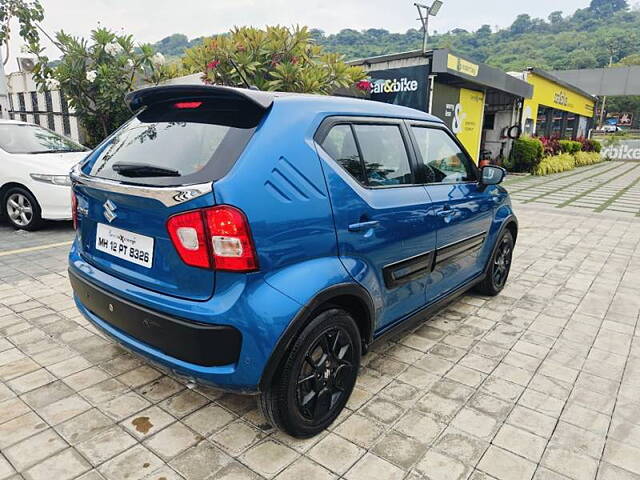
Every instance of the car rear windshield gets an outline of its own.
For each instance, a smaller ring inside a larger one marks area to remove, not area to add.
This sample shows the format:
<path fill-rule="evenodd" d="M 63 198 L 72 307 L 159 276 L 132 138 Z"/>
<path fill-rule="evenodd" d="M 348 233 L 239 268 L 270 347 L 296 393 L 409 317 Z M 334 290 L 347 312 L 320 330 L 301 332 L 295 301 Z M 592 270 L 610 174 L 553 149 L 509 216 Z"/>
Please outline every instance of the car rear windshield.
<path fill-rule="evenodd" d="M 135 116 L 98 147 L 89 157 L 82 171 L 92 176 L 137 184 L 162 186 L 183 185 L 217 180 L 228 172 L 248 143 L 263 113 L 241 102 L 194 100 L 180 100 L 150 106 Z"/>
<path fill-rule="evenodd" d="M 59 134 L 36 125 L 22 124 L 11 124 L 5 123 L 0 125 L 0 147 L 5 151 L 12 154 L 35 154 L 69 152 L 79 152 L 86 151 L 86 148 Z"/>

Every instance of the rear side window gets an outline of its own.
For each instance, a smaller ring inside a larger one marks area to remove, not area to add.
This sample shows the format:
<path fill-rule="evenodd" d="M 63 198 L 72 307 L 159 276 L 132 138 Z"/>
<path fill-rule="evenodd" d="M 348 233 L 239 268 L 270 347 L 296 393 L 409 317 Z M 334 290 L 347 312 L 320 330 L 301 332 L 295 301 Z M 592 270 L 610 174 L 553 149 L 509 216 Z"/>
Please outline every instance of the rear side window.
<path fill-rule="evenodd" d="M 366 183 L 362 162 L 357 147 L 350 125 L 337 125 L 331 129 L 322 144 L 323 149 L 337 162 L 347 171 L 362 184 Z"/>
<path fill-rule="evenodd" d="M 92 176 L 130 183 L 165 186 L 195 183 L 217 180 L 226 174 L 245 148 L 254 131 L 259 119 L 255 112 L 246 112 L 246 107 L 236 102 L 178 101 L 151 106 L 136 115 L 94 151 L 83 168 L 84 172 Z"/>
<path fill-rule="evenodd" d="M 354 128 L 364 161 L 368 186 L 376 187 L 394 186 L 413 183 L 413 179 L 406 148 L 399 125 L 372 125 L 358 124 Z"/>
<path fill-rule="evenodd" d="M 399 126 L 394 125 L 355 124 L 342 124 L 333 126 L 323 141 L 321 146 L 330 156 L 363 185 L 371 187 L 387 187 L 400 185 L 413 184 L 413 179 L 406 147 Z"/>

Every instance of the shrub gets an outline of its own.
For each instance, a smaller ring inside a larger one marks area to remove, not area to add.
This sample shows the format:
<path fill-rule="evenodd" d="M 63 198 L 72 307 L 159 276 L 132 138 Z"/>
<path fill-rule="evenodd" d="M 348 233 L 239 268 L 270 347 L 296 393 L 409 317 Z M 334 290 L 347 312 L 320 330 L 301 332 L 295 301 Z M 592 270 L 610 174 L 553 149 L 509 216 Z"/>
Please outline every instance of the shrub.
<path fill-rule="evenodd" d="M 562 153 L 559 139 L 555 137 L 540 137 L 540 141 L 542 142 L 543 148 L 543 157 L 550 156 L 556 156 Z"/>
<path fill-rule="evenodd" d="M 511 156 L 509 164 L 512 166 L 513 171 L 520 172 L 530 172 L 541 162 L 543 155 L 543 145 L 539 139 L 528 137 L 522 137 L 519 139 L 514 141 L 511 152 Z"/>
<path fill-rule="evenodd" d="M 596 140 L 589 140 L 589 144 L 591 145 L 592 151 L 597 153 L 601 153 L 602 149 L 602 143 Z"/>
<path fill-rule="evenodd" d="M 551 156 L 544 158 L 532 171 L 533 175 L 543 176 L 566 171 L 574 169 L 576 165 L 576 161 L 574 156 L 564 152 L 563 154 Z"/>
<path fill-rule="evenodd" d="M 49 62 L 47 57 L 41 55 L 34 71 L 34 78 L 40 87 L 45 88 L 51 83 L 57 84 L 76 114 L 84 129 L 86 136 L 84 140 L 88 146 L 95 146 L 131 117 L 131 111 L 125 101 L 125 95 L 143 84 L 156 85 L 167 77 L 163 56 L 155 53 L 150 45 L 135 43 L 132 36 L 113 32 L 103 27 L 92 31 L 90 40 L 72 36 L 61 31 L 56 34 L 56 46 L 63 52 L 61 58 L 54 64 Z"/>
<path fill-rule="evenodd" d="M 245 86 L 245 82 L 262 90 L 269 90 L 308 93 L 331 94 L 340 89 L 356 89 L 369 92 L 371 85 L 363 68 L 346 64 L 342 55 L 325 51 L 323 47 L 315 43 L 312 32 L 306 27 L 295 27 L 269 26 L 264 29 L 249 27 L 234 27 L 230 32 L 205 39 L 201 44 L 186 50 L 182 62 L 185 70 L 191 73 L 204 73 L 202 78 L 205 83 L 238 87 Z"/>
<path fill-rule="evenodd" d="M 602 149 L 602 145 L 599 141 L 590 139 L 582 137 L 576 140 L 582 144 L 582 152 L 595 152 L 600 153 Z"/>
<path fill-rule="evenodd" d="M 582 143 L 577 141 L 565 140 L 559 140 L 559 145 L 562 153 L 576 154 L 582 150 Z"/>
<path fill-rule="evenodd" d="M 600 154 L 596 152 L 578 152 L 575 156 L 575 163 L 576 167 L 586 166 L 591 165 L 602 162 L 603 160 Z"/>

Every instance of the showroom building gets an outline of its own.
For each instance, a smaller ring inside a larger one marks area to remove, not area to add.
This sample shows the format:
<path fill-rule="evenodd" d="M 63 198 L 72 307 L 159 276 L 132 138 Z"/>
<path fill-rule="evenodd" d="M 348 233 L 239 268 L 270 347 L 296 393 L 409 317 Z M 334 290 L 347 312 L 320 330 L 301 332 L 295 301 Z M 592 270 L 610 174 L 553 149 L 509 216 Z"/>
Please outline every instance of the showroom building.
<path fill-rule="evenodd" d="M 594 112 L 596 98 L 539 70 L 532 69 L 522 73 L 507 73 L 486 64 L 476 62 L 445 49 L 437 49 L 425 52 L 415 51 L 356 60 L 349 63 L 364 67 L 372 81 L 371 99 L 415 108 L 439 117 L 450 127 L 475 161 L 481 158 L 503 159 L 508 156 L 513 140 L 523 133 L 545 135 L 548 127 L 552 133 L 575 138 L 588 132 Z"/>
<path fill-rule="evenodd" d="M 570 84 L 545 71 L 535 68 L 531 68 L 521 74 L 515 74 L 534 87 L 532 98 L 525 100 L 522 112 L 522 122 L 524 133 L 540 136 L 576 139 L 582 137 L 586 137 L 593 126 L 597 98 L 576 86 Z"/>

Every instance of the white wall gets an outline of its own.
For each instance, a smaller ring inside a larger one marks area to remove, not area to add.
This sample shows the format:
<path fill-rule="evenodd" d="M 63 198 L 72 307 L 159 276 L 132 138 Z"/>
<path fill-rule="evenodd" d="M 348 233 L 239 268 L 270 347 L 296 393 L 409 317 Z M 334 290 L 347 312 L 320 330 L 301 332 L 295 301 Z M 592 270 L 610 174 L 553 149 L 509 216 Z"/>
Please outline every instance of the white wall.
<path fill-rule="evenodd" d="M 30 73 L 16 72 L 7 76 L 8 87 L 12 116 L 11 118 L 37 124 L 55 131 L 60 134 L 71 138 L 77 142 L 81 142 L 81 131 L 76 117 L 72 108 L 68 107 L 66 115 L 63 110 L 61 92 L 57 90 L 51 90 L 47 93 L 39 91 L 38 87 Z M 24 108 L 21 107 L 20 98 L 22 94 L 24 101 Z M 51 101 L 49 107 L 46 103 L 49 93 Z M 68 119 L 68 125 L 65 129 L 65 115 Z M 37 99 L 37 105 L 34 103 L 33 99 Z"/>

